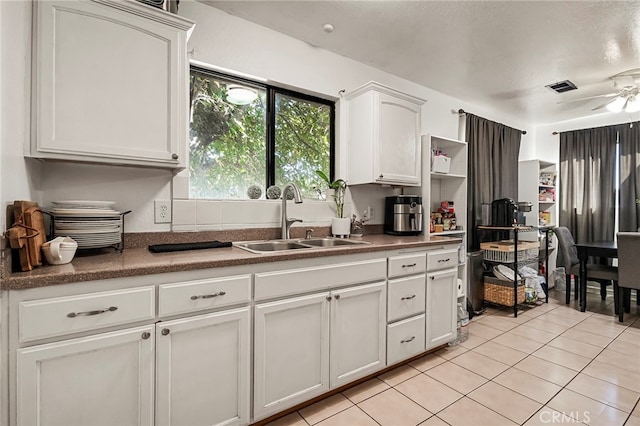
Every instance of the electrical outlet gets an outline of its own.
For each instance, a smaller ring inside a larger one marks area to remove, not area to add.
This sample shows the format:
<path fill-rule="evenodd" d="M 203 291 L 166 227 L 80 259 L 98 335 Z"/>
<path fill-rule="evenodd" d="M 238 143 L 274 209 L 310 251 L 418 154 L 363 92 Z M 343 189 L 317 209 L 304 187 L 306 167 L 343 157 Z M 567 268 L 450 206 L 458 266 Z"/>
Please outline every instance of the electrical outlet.
<path fill-rule="evenodd" d="M 362 219 L 366 221 L 372 220 L 374 216 L 373 215 L 374 211 L 372 206 L 367 206 L 367 207 L 363 212 Z"/>
<path fill-rule="evenodd" d="M 171 223 L 171 201 L 165 200 L 154 200 L 154 223 L 158 224 L 163 223 Z"/>

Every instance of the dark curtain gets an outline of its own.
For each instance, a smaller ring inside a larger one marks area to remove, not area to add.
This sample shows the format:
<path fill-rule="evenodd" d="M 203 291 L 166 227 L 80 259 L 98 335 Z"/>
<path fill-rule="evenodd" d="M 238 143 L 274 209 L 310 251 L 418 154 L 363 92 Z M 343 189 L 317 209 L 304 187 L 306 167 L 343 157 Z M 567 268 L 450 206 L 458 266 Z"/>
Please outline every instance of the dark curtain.
<path fill-rule="evenodd" d="M 469 240 L 468 246 L 469 250 L 479 250 L 479 240 L 475 229 L 481 222 L 481 203 L 490 203 L 494 200 L 507 197 L 518 201 L 518 162 L 522 131 L 467 113 L 466 118 L 466 140 L 468 144 L 468 221 L 467 225 Z"/>
<path fill-rule="evenodd" d="M 618 137 L 620 152 L 620 175 L 619 210 L 619 231 L 628 232 L 635 232 L 639 230 L 640 224 L 640 122 L 630 124 L 624 124 L 616 126 L 618 133 Z"/>
<path fill-rule="evenodd" d="M 615 170 L 617 133 L 616 125 L 596 128 L 578 130 L 560 133 L 560 173 L 559 200 L 560 206 L 559 225 L 568 227 L 576 242 L 599 241 L 610 241 L 614 239 L 615 214 Z"/>

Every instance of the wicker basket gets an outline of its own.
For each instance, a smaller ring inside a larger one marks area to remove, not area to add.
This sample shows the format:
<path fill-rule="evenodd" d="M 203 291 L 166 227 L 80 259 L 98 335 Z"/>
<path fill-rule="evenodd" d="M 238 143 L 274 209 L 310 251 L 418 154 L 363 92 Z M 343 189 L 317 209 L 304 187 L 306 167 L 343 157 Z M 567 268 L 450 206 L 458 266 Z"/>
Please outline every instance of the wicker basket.
<path fill-rule="evenodd" d="M 518 243 L 518 251 L 516 256 L 514 249 L 514 244 L 512 240 L 506 240 L 508 241 L 490 242 L 481 243 L 480 247 L 483 251 L 483 256 L 485 260 L 494 262 L 513 263 L 515 256 L 517 261 L 523 261 L 538 257 L 539 243 L 537 242 L 533 242 L 523 241 Z"/>
<path fill-rule="evenodd" d="M 505 281 L 489 276 L 484 276 L 484 297 L 485 301 L 496 304 L 507 306 L 514 306 L 514 285 L 513 281 Z M 525 294 L 524 281 L 519 281 L 517 288 L 517 304 L 524 303 L 525 299 Z"/>

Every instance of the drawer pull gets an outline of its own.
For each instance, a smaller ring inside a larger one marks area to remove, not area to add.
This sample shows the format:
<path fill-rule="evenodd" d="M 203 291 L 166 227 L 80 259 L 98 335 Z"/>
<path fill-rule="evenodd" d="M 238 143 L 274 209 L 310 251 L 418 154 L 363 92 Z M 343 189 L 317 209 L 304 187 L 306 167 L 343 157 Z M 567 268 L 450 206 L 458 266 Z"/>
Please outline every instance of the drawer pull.
<path fill-rule="evenodd" d="M 445 258 L 447 259 L 440 259 L 438 260 L 439 264 L 441 262 L 446 262 L 450 261 L 450 258 Z"/>
<path fill-rule="evenodd" d="M 199 295 L 194 295 L 190 297 L 191 300 L 204 299 L 214 298 L 219 296 L 223 296 L 227 293 L 223 291 L 221 291 L 213 294 Z"/>
<path fill-rule="evenodd" d="M 72 318 L 74 318 L 80 316 L 91 316 L 101 314 L 103 313 L 116 311 L 118 308 L 114 306 L 113 306 L 100 310 L 96 310 L 81 312 L 72 312 L 67 314 L 67 317 Z"/>
<path fill-rule="evenodd" d="M 337 294 L 334 296 L 336 300 L 340 300 L 340 296 L 341 298 L 340 294 Z"/>
<path fill-rule="evenodd" d="M 170 334 L 170 329 L 166 328 L 164 328 L 161 330 L 161 334 L 165 336 L 169 334 Z"/>
<path fill-rule="evenodd" d="M 408 300 L 412 299 L 416 297 L 415 293 L 414 295 L 402 297 L 401 300 Z"/>
<path fill-rule="evenodd" d="M 142 339 L 146 340 L 150 338 L 151 334 L 148 332 L 143 332 L 141 336 L 142 338 Z"/>
<path fill-rule="evenodd" d="M 402 268 L 414 267 L 418 264 L 415 263 L 410 264 L 402 265 Z"/>
<path fill-rule="evenodd" d="M 415 338 L 415 336 L 414 336 L 410 337 L 411 338 L 401 340 L 400 344 L 401 343 L 408 343 L 414 340 Z"/>

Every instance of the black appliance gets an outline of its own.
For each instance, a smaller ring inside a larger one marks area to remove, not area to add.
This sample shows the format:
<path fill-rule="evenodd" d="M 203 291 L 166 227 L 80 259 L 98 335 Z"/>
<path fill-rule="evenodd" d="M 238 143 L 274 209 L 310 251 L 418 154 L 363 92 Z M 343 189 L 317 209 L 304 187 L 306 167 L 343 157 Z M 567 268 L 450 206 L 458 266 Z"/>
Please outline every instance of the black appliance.
<path fill-rule="evenodd" d="M 385 216 L 384 231 L 386 234 L 399 235 L 418 235 L 422 233 L 422 223 L 423 219 L 422 206 L 422 198 L 414 195 L 401 195 L 397 196 L 385 197 Z"/>
<path fill-rule="evenodd" d="M 517 223 L 518 204 L 512 198 L 503 198 L 492 201 L 491 225 L 496 226 L 512 226 Z"/>

